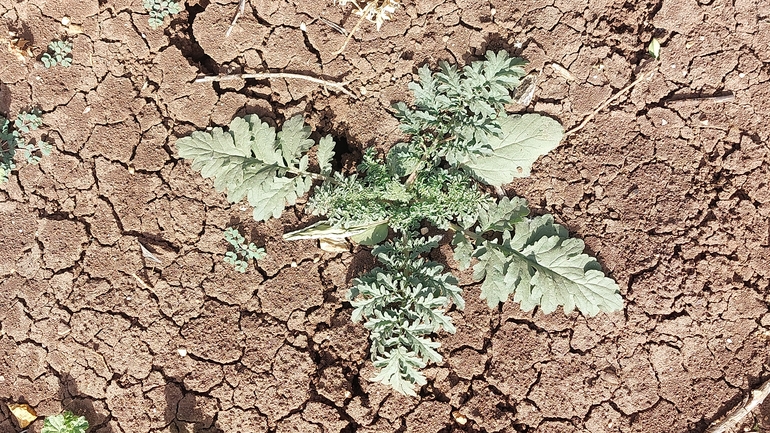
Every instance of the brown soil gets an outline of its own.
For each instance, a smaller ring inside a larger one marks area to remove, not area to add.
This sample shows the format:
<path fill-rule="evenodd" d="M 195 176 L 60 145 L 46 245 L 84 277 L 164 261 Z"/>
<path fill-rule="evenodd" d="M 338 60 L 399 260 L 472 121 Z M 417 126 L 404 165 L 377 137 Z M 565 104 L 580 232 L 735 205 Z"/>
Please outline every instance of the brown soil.
<path fill-rule="evenodd" d="M 189 0 L 184 11 L 157 31 L 149 28 L 141 1 L 0 0 L 0 25 L 43 47 L 62 30 L 59 22 L 65 14 L 84 31 L 74 37 L 73 67 L 45 69 L 38 60 L 22 64 L 5 48 L 0 49 L 0 114 L 12 115 L 30 106 L 40 107 L 55 151 L 37 166 L 24 165 L 0 193 L 0 401 L 30 403 L 44 416 L 68 409 L 87 416 L 94 432 L 627 432 L 701 432 L 769 375 L 770 303 L 770 127 L 770 6 L 762 0 L 658 0 L 638 3 L 615 0 L 409 0 L 379 32 L 366 24 L 341 57 L 331 55 L 345 38 L 319 18 L 352 28 L 358 17 L 328 1 L 250 0 L 231 37 L 223 38 L 238 1 Z M 278 122 L 300 112 L 314 128 L 346 139 L 353 159 L 362 147 L 392 145 L 398 138 L 390 102 L 409 99 L 407 87 L 419 65 L 444 59 L 463 64 L 491 49 L 505 49 L 530 59 L 529 69 L 541 71 L 536 99 L 528 109 L 555 116 L 569 129 L 616 91 L 656 66 L 644 53 L 653 34 L 663 42 L 661 71 L 620 99 L 536 165 L 531 178 L 512 183 L 507 191 L 525 196 L 537 212 L 549 212 L 583 240 L 621 286 L 627 305 L 623 312 L 586 319 L 579 315 L 525 313 L 511 302 L 492 312 L 478 298 L 478 288 L 465 277 L 466 311 L 452 313 L 459 332 L 440 336 L 445 363 L 428 368 L 429 383 L 414 400 L 367 381 L 373 375 L 364 327 L 349 322 L 351 307 L 342 301 L 350 280 L 373 261 L 366 249 L 337 255 L 322 252 L 310 241 L 286 244 L 280 236 L 308 222 L 301 211 L 287 210 L 281 219 L 256 225 L 243 205 L 232 206 L 175 154 L 174 140 L 193 130 L 228 123 L 233 116 L 253 112 Z M 295 72 L 350 82 L 358 100 L 300 81 L 244 81 L 194 84 L 196 75 L 266 70 Z M 270 255 L 243 276 L 224 263 L 223 229 L 239 223 Z M 0 408 L 0 432 L 18 432 L 4 403 Z M 733 101 L 693 100 L 692 96 L 734 93 Z M 768 403 L 755 416 L 764 430 L 770 429 Z M 569 81 L 550 66 L 553 62 L 568 68 L 575 80 Z M 140 241 L 163 263 L 142 259 Z"/>

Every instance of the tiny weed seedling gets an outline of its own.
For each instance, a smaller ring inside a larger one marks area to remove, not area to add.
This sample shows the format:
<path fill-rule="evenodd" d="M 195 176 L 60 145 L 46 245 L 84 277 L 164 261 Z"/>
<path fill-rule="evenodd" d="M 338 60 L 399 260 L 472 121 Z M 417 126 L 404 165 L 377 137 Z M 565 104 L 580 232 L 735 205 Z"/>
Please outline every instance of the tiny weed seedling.
<path fill-rule="evenodd" d="M 264 248 L 259 248 L 253 243 L 246 244 L 246 240 L 237 229 L 230 227 L 224 231 L 224 239 L 233 247 L 234 251 L 228 251 L 225 256 L 224 261 L 229 264 L 233 265 L 238 272 L 244 273 L 248 266 L 249 260 L 259 260 L 267 256 Z"/>
<path fill-rule="evenodd" d="M 535 114 L 511 115 L 503 110 L 525 75 L 523 59 L 509 57 L 506 52 L 488 52 L 485 59 L 460 69 L 443 62 L 438 73 L 422 66 L 418 81 L 408 85 L 415 97 L 414 104 L 396 103 L 393 109 L 409 139 L 392 147 L 385 156 L 368 149 L 353 175 L 332 171 L 334 143 L 330 136 L 322 137 L 316 146 L 300 115 L 286 120 L 280 133 L 253 115 L 233 119 L 227 131 L 217 127 L 208 132 L 195 132 L 176 141 L 180 157 L 192 160 L 192 168 L 214 181 L 215 189 L 226 192 L 231 203 L 247 198 L 256 221 L 279 217 L 285 208 L 313 189 L 305 211 L 327 218 L 307 228 L 283 235 L 285 239 L 337 239 L 345 237 L 362 245 L 371 245 L 380 266 L 354 279 L 347 296 L 353 308 L 352 321 L 363 321 L 370 332 L 372 362 L 379 370 L 373 379 L 412 397 L 427 380 L 420 370 L 430 362 L 442 362 L 438 344 L 429 337 L 438 331 L 456 332 L 450 316 L 445 313 L 452 303 L 460 311 L 465 306 L 457 279 L 440 264 L 425 257 L 441 243 L 443 236 L 423 236 L 426 224 L 447 232 L 454 248 L 454 258 L 462 269 L 473 267 L 473 279 L 480 282 L 480 295 L 492 309 L 511 297 L 527 312 L 537 307 L 549 314 L 561 306 L 566 313 L 577 309 L 588 316 L 623 308 L 618 285 L 601 271 L 598 261 L 583 253 L 584 243 L 568 236 L 568 232 L 549 215 L 530 217 L 526 201 L 519 197 L 496 199 L 484 191 L 529 175 L 534 160 L 558 146 L 563 134 L 562 126 L 553 119 Z M 314 145 L 317 170 L 311 170 L 308 152 Z"/>
<path fill-rule="evenodd" d="M 143 2 L 144 8 L 148 11 L 150 16 L 148 21 L 149 25 L 152 29 L 156 29 L 162 26 L 165 18 L 170 15 L 175 15 L 181 11 L 181 4 L 172 0 L 144 0 Z"/>
<path fill-rule="evenodd" d="M 85 417 L 76 415 L 69 411 L 64 411 L 63 413 L 45 418 L 41 433 L 85 433 L 89 426 L 89 424 Z"/>
<path fill-rule="evenodd" d="M 42 125 L 42 120 L 39 111 L 34 109 L 29 112 L 23 112 L 18 114 L 14 122 L 12 122 L 4 117 L 0 116 L 0 183 L 7 182 L 12 171 L 16 168 L 16 164 L 14 160 L 17 150 L 21 150 L 26 161 L 31 164 L 37 164 L 40 160 L 42 156 L 46 156 L 50 154 L 52 150 L 52 146 L 47 142 L 40 140 L 35 143 L 31 141 L 27 141 L 23 136 L 37 129 Z"/>
<path fill-rule="evenodd" d="M 42 55 L 41 60 L 45 67 L 48 68 L 58 65 L 65 67 L 71 66 L 72 62 L 71 52 L 73 47 L 72 41 L 60 40 L 58 41 L 52 41 L 48 46 L 48 51 Z"/>

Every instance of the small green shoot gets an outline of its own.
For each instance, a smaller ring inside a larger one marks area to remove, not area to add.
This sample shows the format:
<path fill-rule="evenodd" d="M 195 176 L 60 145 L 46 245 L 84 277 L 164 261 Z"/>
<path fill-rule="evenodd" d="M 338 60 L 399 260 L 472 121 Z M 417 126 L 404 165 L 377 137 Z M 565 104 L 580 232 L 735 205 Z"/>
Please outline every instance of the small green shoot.
<path fill-rule="evenodd" d="M 39 110 L 34 109 L 29 112 L 20 112 L 13 122 L 0 115 L 0 184 L 8 181 L 10 174 L 17 167 L 14 160 L 17 150 L 21 151 L 27 163 L 32 164 L 37 164 L 40 160 L 42 156 L 46 156 L 50 154 L 52 150 L 52 145 L 42 140 L 35 142 L 29 141 L 23 137 L 43 125 Z"/>
<path fill-rule="evenodd" d="M 172 0 L 144 0 L 143 2 L 144 8 L 148 11 L 150 16 L 148 21 L 149 25 L 152 29 L 156 29 L 162 26 L 165 18 L 170 15 L 175 15 L 181 11 L 181 4 Z"/>
<path fill-rule="evenodd" d="M 89 426 L 89 424 L 85 417 L 76 415 L 69 411 L 65 411 L 60 414 L 45 418 L 41 433 L 85 433 Z"/>
<path fill-rule="evenodd" d="M 660 60 L 660 53 L 661 47 L 660 43 L 657 38 L 653 37 L 649 45 L 648 46 L 648 52 L 651 56 L 657 60 Z"/>
<path fill-rule="evenodd" d="M 48 46 L 48 51 L 42 55 L 41 60 L 45 67 L 48 68 L 58 65 L 65 67 L 71 66 L 73 60 L 71 54 L 73 47 L 72 41 L 60 40 L 58 41 L 52 41 Z"/>
<path fill-rule="evenodd" d="M 224 231 L 224 239 L 233 247 L 234 251 L 228 251 L 225 256 L 224 261 L 229 264 L 234 266 L 235 270 L 241 273 L 245 272 L 248 266 L 249 260 L 260 260 L 267 256 L 264 248 L 259 248 L 253 243 L 246 243 L 245 239 L 236 228 L 230 227 Z"/>

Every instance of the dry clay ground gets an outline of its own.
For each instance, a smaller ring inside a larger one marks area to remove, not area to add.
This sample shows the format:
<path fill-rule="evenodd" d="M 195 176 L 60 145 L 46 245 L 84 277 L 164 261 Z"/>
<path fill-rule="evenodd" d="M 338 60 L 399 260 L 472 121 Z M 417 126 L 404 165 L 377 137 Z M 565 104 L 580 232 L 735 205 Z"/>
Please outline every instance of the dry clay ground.
<path fill-rule="evenodd" d="M 237 2 L 188 2 L 185 10 L 158 30 L 150 30 L 140 1 L 0 0 L 1 24 L 42 47 L 62 31 L 59 22 L 66 15 L 84 31 L 74 37 L 74 66 L 46 70 L 38 61 L 21 64 L 5 49 L 0 50 L 0 113 L 12 115 L 30 106 L 40 107 L 55 151 L 38 166 L 24 166 L 0 191 L 0 400 L 29 403 L 45 416 L 67 408 L 87 417 L 94 432 L 565 432 L 701 432 L 769 375 L 770 188 L 767 115 L 770 111 L 770 6 L 759 0 L 666 0 L 636 4 L 617 0 L 409 0 L 378 33 L 367 24 L 340 58 L 331 55 L 344 38 L 319 18 L 353 27 L 356 17 L 325 1 L 250 0 L 231 37 L 223 38 Z M 314 128 L 347 139 L 349 161 L 368 145 L 387 146 L 399 139 L 389 104 L 409 97 L 406 87 L 418 66 L 444 59 L 463 64 L 492 47 L 523 55 L 541 75 L 531 110 L 550 114 L 571 128 L 615 91 L 658 66 L 643 54 L 653 33 L 664 43 L 661 68 L 537 164 L 531 178 L 512 183 L 507 190 L 527 197 L 537 212 L 549 212 L 580 237 L 619 283 L 626 302 L 625 311 L 588 319 L 579 315 L 526 313 L 510 302 L 490 312 L 465 274 L 466 311 L 452 311 L 458 334 L 438 336 L 446 362 L 428 368 L 429 383 L 414 400 L 367 381 L 373 375 L 364 328 L 351 322 L 344 294 L 352 278 L 373 262 L 363 249 L 336 255 L 321 252 L 313 242 L 283 243 L 281 233 L 305 225 L 301 205 L 266 225 L 253 223 L 246 208 L 230 205 L 176 155 L 174 140 L 196 129 L 228 123 L 235 114 L 254 113 L 281 121 L 300 112 Z M 349 81 L 358 99 L 326 92 L 310 82 L 281 80 L 194 84 L 197 75 L 268 69 Z M 243 276 L 224 263 L 223 228 L 237 223 L 270 254 Z M 2 404 L 0 432 L 19 432 Z M 698 100 L 693 96 L 734 93 L 730 101 Z M 142 259 L 139 241 L 154 252 L 161 264 Z M 767 405 L 754 416 L 770 429 Z M 555 72 L 552 62 L 566 67 L 574 78 Z"/>

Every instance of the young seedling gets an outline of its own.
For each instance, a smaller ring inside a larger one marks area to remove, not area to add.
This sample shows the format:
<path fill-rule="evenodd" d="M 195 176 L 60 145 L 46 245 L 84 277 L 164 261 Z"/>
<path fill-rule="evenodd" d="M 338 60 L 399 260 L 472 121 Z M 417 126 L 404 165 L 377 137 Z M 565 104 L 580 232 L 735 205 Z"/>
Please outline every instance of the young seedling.
<path fill-rule="evenodd" d="M 58 65 L 65 67 L 71 66 L 72 62 L 72 58 L 71 53 L 73 46 L 72 42 L 64 40 L 60 40 L 58 41 L 52 41 L 48 46 L 48 51 L 42 55 L 41 60 L 45 67 L 48 68 Z"/>
<path fill-rule="evenodd" d="M 144 0 L 143 3 L 144 8 L 148 11 L 150 16 L 148 21 L 149 25 L 152 29 L 156 29 L 162 26 L 164 21 L 165 17 L 179 13 L 181 10 L 181 4 L 173 0 Z"/>
<path fill-rule="evenodd" d="M 227 131 L 219 128 L 178 139 L 179 156 L 192 160 L 192 168 L 213 179 L 216 190 L 228 192 L 228 200 L 234 203 L 247 197 L 257 221 L 280 217 L 285 207 L 313 189 L 305 209 L 310 214 L 327 218 L 306 229 L 286 234 L 285 239 L 338 239 L 345 237 L 361 245 L 375 246 L 372 252 L 382 265 L 356 278 L 347 296 L 353 308 L 352 319 L 370 329 L 371 359 L 380 372 L 371 380 L 389 385 L 399 392 L 413 396 L 426 379 L 420 370 L 430 362 L 442 362 L 438 344 L 429 337 L 440 330 L 455 332 L 448 308 L 463 309 L 464 303 L 457 279 L 440 264 L 425 258 L 445 239 L 442 235 L 427 237 L 420 233 L 429 225 L 446 232 L 454 248 L 454 258 L 462 269 L 473 266 L 473 278 L 480 283 L 480 295 L 492 309 L 511 297 L 527 312 L 537 307 L 549 314 L 561 306 L 566 313 L 577 309 L 587 315 L 620 310 L 624 306 L 617 283 L 605 276 L 596 260 L 583 253 L 584 242 L 569 237 L 567 230 L 548 215 L 530 217 L 526 201 L 519 197 L 497 199 L 486 192 L 528 175 L 535 160 L 556 147 L 564 134 L 561 125 L 553 119 L 535 114 L 511 115 L 503 110 L 525 75 L 523 59 L 509 57 L 506 52 L 487 52 L 486 59 L 460 69 L 443 62 L 434 74 L 426 67 L 419 69 L 419 81 L 409 85 L 416 99 L 411 106 L 399 101 L 393 108 L 408 139 L 393 146 L 384 156 L 369 148 L 353 174 L 331 171 L 335 144 L 330 136 L 321 138 L 315 149 L 317 171 L 311 168 L 308 152 L 315 144 L 300 115 L 286 120 L 280 133 L 253 115 L 232 120 Z"/>
<path fill-rule="evenodd" d="M 41 430 L 41 433 L 85 433 L 89 426 L 89 424 L 85 417 L 76 415 L 69 411 L 65 411 L 60 414 L 48 417 L 44 420 L 44 424 Z"/>
<path fill-rule="evenodd" d="M 8 181 L 11 172 L 17 167 L 14 160 L 17 150 L 21 150 L 26 161 L 31 164 L 37 164 L 40 160 L 42 156 L 46 156 L 50 154 L 52 150 L 52 145 L 43 140 L 39 140 L 35 143 L 26 140 L 23 136 L 38 128 L 42 125 L 42 121 L 39 110 L 34 109 L 29 112 L 22 112 L 18 114 L 14 122 L 12 122 L 4 117 L 0 116 L 0 184 Z"/>
<path fill-rule="evenodd" d="M 237 229 L 230 227 L 224 231 L 224 239 L 233 247 L 234 251 L 228 251 L 225 256 L 224 261 L 229 264 L 233 265 L 236 271 L 243 273 L 246 271 L 250 260 L 260 260 L 267 256 L 264 248 L 259 248 L 253 243 L 246 243 L 244 238 Z"/>

